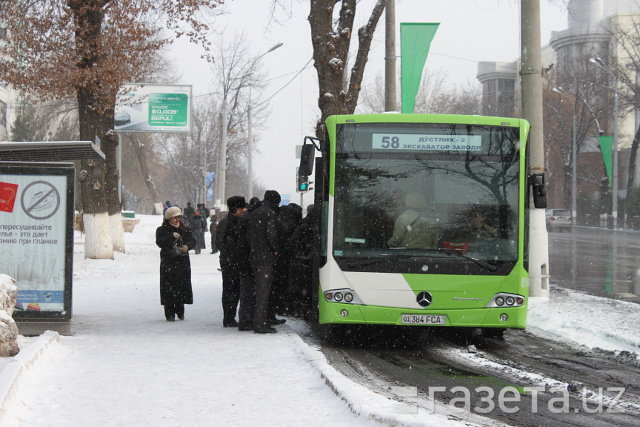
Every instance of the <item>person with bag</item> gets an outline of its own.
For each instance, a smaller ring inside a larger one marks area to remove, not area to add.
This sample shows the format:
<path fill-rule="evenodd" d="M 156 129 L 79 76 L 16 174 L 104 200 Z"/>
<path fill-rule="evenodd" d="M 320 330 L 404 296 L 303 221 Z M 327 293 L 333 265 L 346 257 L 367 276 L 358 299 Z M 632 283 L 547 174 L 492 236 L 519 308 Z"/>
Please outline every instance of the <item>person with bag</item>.
<path fill-rule="evenodd" d="M 195 247 L 195 241 L 191 231 L 184 223 L 181 217 L 183 212 L 177 207 L 170 207 L 165 211 L 163 224 L 156 231 L 156 243 L 160 249 L 160 301 L 164 308 L 166 321 L 175 321 L 176 315 L 180 320 L 184 320 L 185 309 L 183 304 L 193 304 L 193 297 L 189 251 Z"/>

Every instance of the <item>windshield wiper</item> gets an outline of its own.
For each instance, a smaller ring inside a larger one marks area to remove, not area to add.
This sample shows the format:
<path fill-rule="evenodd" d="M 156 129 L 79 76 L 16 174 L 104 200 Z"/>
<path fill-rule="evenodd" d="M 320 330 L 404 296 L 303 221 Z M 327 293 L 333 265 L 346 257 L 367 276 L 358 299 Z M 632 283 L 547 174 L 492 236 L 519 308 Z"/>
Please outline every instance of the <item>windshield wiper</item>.
<path fill-rule="evenodd" d="M 460 251 L 454 249 L 446 248 L 435 248 L 431 249 L 439 252 L 443 252 L 449 255 L 454 254 L 460 257 L 471 261 L 480 266 L 493 272 L 497 271 L 498 267 L 490 264 L 484 261 L 466 254 Z"/>

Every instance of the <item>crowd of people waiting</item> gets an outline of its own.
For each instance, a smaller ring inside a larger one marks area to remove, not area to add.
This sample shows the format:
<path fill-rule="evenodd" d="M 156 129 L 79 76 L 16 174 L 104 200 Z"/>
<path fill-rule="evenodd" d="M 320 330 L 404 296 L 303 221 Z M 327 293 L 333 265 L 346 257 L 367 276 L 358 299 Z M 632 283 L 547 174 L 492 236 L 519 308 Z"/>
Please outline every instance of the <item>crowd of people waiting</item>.
<path fill-rule="evenodd" d="M 156 230 L 156 244 L 161 248 L 160 283 L 161 303 L 164 307 L 166 320 L 184 319 L 184 304 L 193 304 L 189 255 L 191 248 L 198 254 L 205 248 L 204 234 L 207 227 L 206 218 L 211 217 L 210 225 L 212 253 L 220 252 L 220 266 L 223 282 L 222 291 L 223 327 L 236 327 L 241 331 L 252 330 L 256 333 L 276 333 L 275 325 L 285 323 L 285 319 L 275 317 L 288 314 L 306 318 L 311 306 L 311 265 L 318 237 L 318 223 L 313 205 L 307 206 L 307 215 L 303 219 L 303 208 L 294 203 L 280 207 L 281 197 L 276 190 L 267 190 L 262 201 L 255 197 L 247 204 L 243 196 L 232 196 L 227 201 L 228 213 L 218 224 L 216 214 L 210 215 L 210 211 L 201 203 L 194 209 L 189 202 L 183 211 L 169 202 L 165 203 L 163 224 Z"/>

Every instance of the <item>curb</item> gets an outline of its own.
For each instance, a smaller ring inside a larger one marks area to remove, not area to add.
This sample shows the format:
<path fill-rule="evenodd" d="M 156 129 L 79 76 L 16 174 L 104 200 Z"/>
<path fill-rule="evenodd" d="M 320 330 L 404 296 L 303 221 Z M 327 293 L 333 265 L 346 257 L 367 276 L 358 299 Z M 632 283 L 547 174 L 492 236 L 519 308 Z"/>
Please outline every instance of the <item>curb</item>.
<path fill-rule="evenodd" d="M 394 426 L 442 426 L 453 425 L 448 417 L 437 414 L 430 414 L 425 417 L 424 413 L 420 414 L 415 406 L 387 398 L 382 395 L 347 378 L 330 365 L 322 352 L 306 344 L 298 334 L 294 332 L 294 340 L 298 348 L 305 358 L 319 373 L 334 394 L 346 403 L 351 412 L 366 419 Z"/>
<path fill-rule="evenodd" d="M 6 403 L 15 396 L 18 386 L 20 376 L 27 370 L 42 356 L 52 343 L 59 341 L 60 335 L 56 332 L 50 331 L 46 331 L 35 340 L 20 351 L 0 372 L 0 421 L 2 421 L 6 415 Z"/>

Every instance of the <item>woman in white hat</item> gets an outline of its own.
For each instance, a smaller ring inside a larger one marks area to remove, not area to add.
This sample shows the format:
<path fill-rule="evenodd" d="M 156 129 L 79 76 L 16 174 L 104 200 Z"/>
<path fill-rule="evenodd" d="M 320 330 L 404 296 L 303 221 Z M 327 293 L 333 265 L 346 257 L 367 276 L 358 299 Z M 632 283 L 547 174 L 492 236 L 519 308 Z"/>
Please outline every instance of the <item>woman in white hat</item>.
<path fill-rule="evenodd" d="M 161 248 L 160 255 L 160 301 L 164 308 L 166 321 L 174 321 L 176 316 L 181 320 L 184 320 L 184 304 L 193 304 L 189 250 L 194 248 L 195 242 L 191 231 L 182 220 L 182 211 L 176 206 L 168 208 L 165 212 L 163 224 L 156 231 L 156 245 Z"/>

